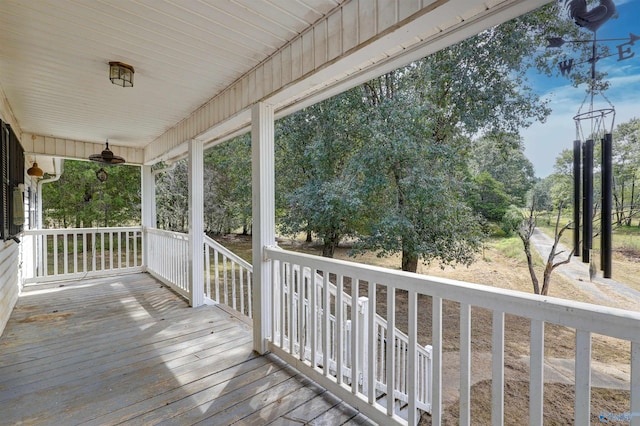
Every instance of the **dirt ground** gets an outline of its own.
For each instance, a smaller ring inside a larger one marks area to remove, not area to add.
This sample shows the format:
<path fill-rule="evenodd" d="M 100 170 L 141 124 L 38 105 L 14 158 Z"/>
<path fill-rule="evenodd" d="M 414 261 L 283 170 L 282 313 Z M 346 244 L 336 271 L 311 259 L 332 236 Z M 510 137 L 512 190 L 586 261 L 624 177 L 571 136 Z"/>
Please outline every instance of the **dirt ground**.
<path fill-rule="evenodd" d="M 531 293 L 532 286 L 525 259 L 507 256 L 490 242 L 477 261 L 469 267 L 441 268 L 437 265 L 419 265 L 419 273 Z M 521 317 L 506 315 L 505 323 L 505 425 L 519 425 L 528 423 L 528 365 L 521 360 L 529 356 L 529 321 Z M 573 424 L 573 385 L 566 383 L 545 383 L 545 424 L 558 425 Z M 492 313 L 487 310 L 473 307 L 472 312 L 472 353 L 474 357 L 472 373 L 483 368 L 483 358 L 489 357 L 489 371 L 490 363 Z M 630 393 L 628 389 L 608 389 L 592 387 L 591 424 L 600 424 L 600 414 L 607 413 L 620 414 L 629 412 Z M 545 327 L 545 359 L 573 360 L 574 355 L 575 331 L 548 323 Z M 628 365 L 630 358 L 630 343 L 594 334 L 592 341 L 592 360 L 603 364 Z M 449 301 L 443 301 L 443 353 L 458 357 L 459 343 L 459 304 Z M 472 386 L 472 423 L 478 425 L 491 424 L 491 378 L 479 381 Z M 579 301 L 607 305 L 606 301 L 594 300 L 592 295 L 584 292 L 569 280 L 554 272 L 549 295 Z M 401 261 L 398 256 L 378 258 L 374 253 L 350 257 L 350 247 L 338 247 L 335 258 L 398 269 Z M 431 299 L 420 295 L 418 303 L 419 340 L 421 344 L 431 343 Z M 457 424 L 458 418 L 457 386 L 453 386 L 452 392 L 444 397 L 444 424 Z M 618 273 L 615 279 L 624 280 L 623 274 L 640 275 L 640 263 L 629 260 L 619 254 L 614 257 L 614 268 Z M 321 253 L 321 246 L 282 239 L 278 244 L 286 249 L 316 254 Z M 396 301 L 397 319 L 401 329 L 407 318 L 406 295 L 398 292 Z M 377 288 L 378 313 L 385 312 L 386 293 L 384 288 Z M 244 241 L 236 240 L 222 243 L 235 246 L 229 248 L 249 254 Z M 420 425 L 430 425 L 429 415 L 423 415 Z M 360 295 L 366 295 L 368 289 L 363 285 L 360 289 Z M 537 259 L 539 274 L 542 273 L 542 261 Z M 445 370 L 443 382 L 447 380 L 447 374 L 456 374 Z M 629 424 L 611 420 L 608 424 Z M 348 280 L 344 290 L 349 291 Z"/>

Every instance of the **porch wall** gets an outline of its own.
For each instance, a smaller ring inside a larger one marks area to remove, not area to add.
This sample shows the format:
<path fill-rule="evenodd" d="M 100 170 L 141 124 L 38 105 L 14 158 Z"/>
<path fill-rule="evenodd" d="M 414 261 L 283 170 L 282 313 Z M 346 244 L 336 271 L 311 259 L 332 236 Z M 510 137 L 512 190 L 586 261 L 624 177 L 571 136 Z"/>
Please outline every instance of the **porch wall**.
<path fill-rule="evenodd" d="M 19 277 L 18 273 L 19 269 L 19 245 L 13 241 L 7 242 L 0 242 L 0 336 L 2 334 L 13 309 L 18 299 L 19 291 Z"/>
<path fill-rule="evenodd" d="M 18 299 L 19 291 L 19 245 L 11 240 L 5 242 L 0 240 L 0 334 L 1 336 L 11 313 Z M 16 133 L 19 140 L 21 140 L 20 127 L 17 125 L 17 121 L 11 112 L 5 95 L 0 87 L 0 119 L 5 122 L 10 124 Z"/>

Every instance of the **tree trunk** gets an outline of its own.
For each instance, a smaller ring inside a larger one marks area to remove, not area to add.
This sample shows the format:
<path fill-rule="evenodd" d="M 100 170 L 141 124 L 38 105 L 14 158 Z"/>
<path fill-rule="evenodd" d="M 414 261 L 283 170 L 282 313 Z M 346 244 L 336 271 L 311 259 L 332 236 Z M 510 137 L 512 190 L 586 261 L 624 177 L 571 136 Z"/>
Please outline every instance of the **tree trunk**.
<path fill-rule="evenodd" d="M 634 211 L 636 194 L 635 193 L 636 181 L 635 177 L 635 173 L 632 181 L 631 196 L 630 206 L 629 210 L 629 214 L 627 220 L 626 226 L 631 226 L 632 220 L 633 217 L 635 213 Z"/>
<path fill-rule="evenodd" d="M 626 184 L 623 180 L 623 182 L 621 186 L 621 194 L 620 209 L 621 215 L 620 213 L 621 220 L 616 224 L 621 225 L 622 225 L 622 220 L 626 221 L 625 216 L 625 210 L 624 212 L 625 206 L 625 190 Z"/>
<path fill-rule="evenodd" d="M 407 250 L 403 250 L 402 255 L 402 270 L 415 273 L 417 270 L 417 266 L 418 260 L 417 256 L 413 253 Z"/>
<path fill-rule="evenodd" d="M 613 196 L 615 207 L 615 222 L 617 226 L 620 226 L 622 222 L 623 210 L 620 206 L 620 202 L 616 193 L 614 191 Z"/>
<path fill-rule="evenodd" d="M 323 250 L 322 257 L 334 258 L 335 249 L 336 249 L 339 243 L 340 239 L 340 235 L 334 230 L 333 230 L 324 236 L 323 243 Z"/>
<path fill-rule="evenodd" d="M 308 231 L 307 229 L 305 242 L 307 243 L 311 243 L 312 241 L 312 233 L 309 229 Z"/>
<path fill-rule="evenodd" d="M 549 286 L 551 279 L 551 274 L 554 268 L 553 267 L 553 262 L 551 261 L 546 264 L 546 265 L 543 276 L 543 285 L 540 294 L 543 295 L 548 295 Z"/>
<path fill-rule="evenodd" d="M 524 250 L 526 255 L 528 268 L 532 281 L 534 293 L 536 294 L 540 294 L 539 282 L 538 282 L 533 265 L 533 261 L 531 252 L 530 243 L 528 239 L 526 241 L 523 239 Z"/>

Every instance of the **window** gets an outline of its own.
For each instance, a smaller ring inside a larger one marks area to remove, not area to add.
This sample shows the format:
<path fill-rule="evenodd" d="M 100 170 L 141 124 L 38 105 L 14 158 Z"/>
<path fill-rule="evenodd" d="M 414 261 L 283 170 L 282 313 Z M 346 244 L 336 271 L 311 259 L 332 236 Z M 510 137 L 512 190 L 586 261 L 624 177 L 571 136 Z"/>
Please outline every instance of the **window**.
<path fill-rule="evenodd" d="M 24 151 L 12 129 L 8 124 L 0 121 L 0 162 L 2 203 L 2 209 L 0 210 L 1 236 L 3 240 L 7 240 L 15 236 L 21 232 L 24 221 L 23 193 L 24 183 Z"/>

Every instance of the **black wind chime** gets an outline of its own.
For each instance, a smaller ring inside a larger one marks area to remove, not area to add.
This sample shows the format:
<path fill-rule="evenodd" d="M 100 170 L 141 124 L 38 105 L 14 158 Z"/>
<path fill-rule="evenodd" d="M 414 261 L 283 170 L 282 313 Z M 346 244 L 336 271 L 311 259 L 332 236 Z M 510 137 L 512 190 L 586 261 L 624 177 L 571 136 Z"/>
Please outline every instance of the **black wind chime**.
<path fill-rule="evenodd" d="M 596 31 L 615 14 L 616 8 L 612 0 L 600 0 L 598 5 L 588 10 L 586 0 L 559 0 L 577 25 L 594 33 L 591 40 L 574 40 L 566 41 L 558 37 L 548 39 L 550 48 L 558 48 L 567 43 L 592 43 L 592 55 L 586 62 L 591 64 L 591 77 L 588 91 L 577 113 L 573 118 L 576 126 L 576 138 L 573 143 L 574 223 L 573 243 L 575 256 L 582 256 L 582 262 L 589 263 L 593 261 L 590 256 L 593 234 L 593 203 L 594 193 L 593 189 L 594 149 L 595 142 L 599 139 L 601 143 L 601 211 L 600 215 L 601 259 L 601 267 L 604 278 L 611 278 L 612 274 L 611 252 L 612 230 L 612 134 L 615 118 L 615 109 L 611 103 L 597 86 L 596 75 L 596 63 L 605 57 L 598 54 L 598 42 L 625 41 L 617 46 L 618 62 L 632 58 L 635 54 L 631 49 L 640 37 L 630 33 L 628 38 L 597 40 Z M 562 76 L 568 75 L 575 64 L 573 58 L 560 62 L 559 66 Z M 606 106 L 599 108 L 593 103 L 598 93 L 606 102 Z M 589 99 L 587 111 L 582 110 Z"/>

